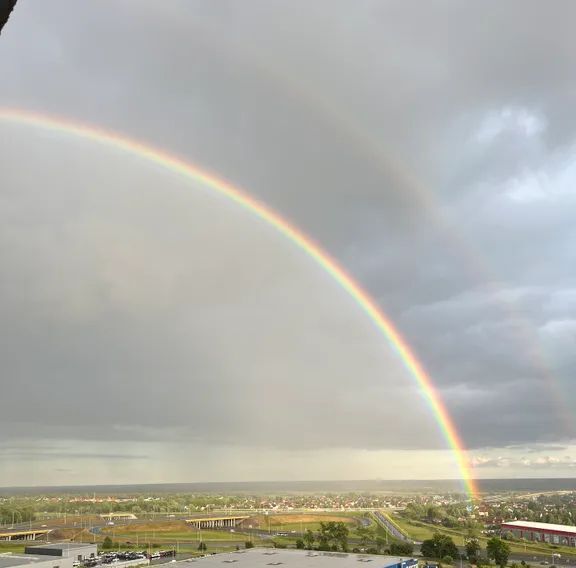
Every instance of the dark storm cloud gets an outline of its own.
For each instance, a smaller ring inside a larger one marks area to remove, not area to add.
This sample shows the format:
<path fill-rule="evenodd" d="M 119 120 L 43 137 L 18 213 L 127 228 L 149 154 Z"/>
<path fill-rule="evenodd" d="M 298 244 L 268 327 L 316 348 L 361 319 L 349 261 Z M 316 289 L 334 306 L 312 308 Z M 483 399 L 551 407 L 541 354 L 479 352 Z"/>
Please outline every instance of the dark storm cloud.
<path fill-rule="evenodd" d="M 576 6 L 568 1 L 549 6 L 541 2 L 492 2 L 464 6 L 455 2 L 321 2 L 304 8 L 300 2 L 243 2 L 76 2 L 24 3 L 3 35 L 0 63 L 4 102 L 78 117 L 144 138 L 213 169 L 243 186 L 307 230 L 358 277 L 407 336 L 438 385 L 469 447 L 484 447 L 564 440 L 574 434 L 561 418 L 553 391 L 562 392 L 568 407 L 572 404 L 570 381 L 576 366 L 576 317 L 574 201 L 575 88 L 573 71 L 576 42 L 572 28 Z M 30 402 L 47 436 L 59 436 L 74 424 L 81 438 L 156 439 L 165 430 L 219 443 L 243 439 L 286 447 L 431 447 L 439 443 L 397 410 L 393 419 L 403 421 L 393 437 L 375 426 L 383 400 L 401 400 L 397 367 L 385 381 L 380 366 L 358 371 L 360 390 L 345 380 L 366 360 L 374 361 L 358 347 L 343 364 L 350 336 L 325 338 L 328 328 L 350 327 L 344 314 L 332 325 L 317 325 L 296 317 L 290 330 L 312 327 L 287 354 L 290 337 L 278 331 L 263 342 L 270 359 L 251 375 L 249 363 L 230 346 L 264 341 L 249 329 L 267 320 L 266 306 L 281 306 L 278 322 L 295 312 L 288 302 L 305 297 L 308 282 L 274 262 L 273 248 L 261 256 L 270 266 L 270 288 L 255 302 L 253 295 L 262 288 L 236 260 L 238 251 L 223 256 L 231 268 L 216 275 L 227 279 L 225 308 L 220 311 L 212 300 L 192 315 L 203 323 L 192 331 L 185 320 L 173 326 L 181 287 L 169 288 L 176 297 L 168 316 L 158 311 L 144 323 L 132 317 L 138 306 L 118 312 L 108 306 L 110 281 L 93 283 L 92 267 L 68 266 L 72 274 L 84 269 L 91 300 L 100 298 L 90 327 L 43 313 L 51 333 L 34 337 L 38 314 L 30 312 L 30 276 L 18 256 L 31 254 L 22 237 L 5 234 L 2 261 L 12 269 L 3 285 L 11 329 L 4 356 L 23 387 L 12 388 L 4 432 L 33 431 L 33 423 L 17 413 L 40 368 L 46 379 Z M 96 385 L 90 407 L 70 404 L 85 397 L 85 383 L 72 379 L 85 370 Z M 133 249 L 147 251 L 151 259 L 164 258 L 165 250 L 135 239 Z M 177 396 L 191 376 L 201 397 L 192 401 Z M 125 290 L 114 280 L 120 306 L 134 301 L 129 281 Z M 142 231 L 157 203 L 150 201 L 151 210 L 129 220 Z M 12 183 L 35 184 L 33 171 L 25 181 L 15 166 Z M 156 301 L 157 287 L 140 293 L 143 304 Z M 271 375 L 284 386 L 276 394 L 266 391 Z M 232 317 L 237 323 L 236 332 L 217 339 Z M 11 204 L 14 190 L 3 181 L 3 203 Z M 151 329 L 160 330 L 167 340 L 160 350 Z M 272 418 L 283 427 L 272 434 L 263 427 Z M 179 261 L 177 254 L 161 266 L 168 274 Z M 285 374 L 271 362 L 293 359 Z M 42 401 L 48 399 L 59 412 L 42 413 Z M 73 242 L 80 235 L 76 227 L 60 238 Z M 98 246 L 83 249 L 89 259 L 99 258 Z M 256 420 L 240 427 L 247 409 Z M 25 206 L 14 218 L 17 228 L 27 212 Z M 171 225 L 168 211 L 155 229 Z M 218 348 L 237 364 L 233 373 Z M 233 382 L 238 369 L 251 380 Z M 16 287 L 24 295 L 19 304 L 11 293 Z M 21 358 L 23 342 L 34 357 Z M 192 274 L 177 274 L 182 282 L 193 281 Z M 100 246 L 113 248 L 123 235 Z M 152 416 L 146 411 L 155 404 L 162 410 Z M 222 243 L 238 234 L 219 235 Z M 306 430 L 305 440 L 291 433 Z M 340 427 L 330 428 L 336 413 Z M 42 241 L 43 232 L 29 228 Z M 371 341 L 360 333 L 359 344 Z"/>

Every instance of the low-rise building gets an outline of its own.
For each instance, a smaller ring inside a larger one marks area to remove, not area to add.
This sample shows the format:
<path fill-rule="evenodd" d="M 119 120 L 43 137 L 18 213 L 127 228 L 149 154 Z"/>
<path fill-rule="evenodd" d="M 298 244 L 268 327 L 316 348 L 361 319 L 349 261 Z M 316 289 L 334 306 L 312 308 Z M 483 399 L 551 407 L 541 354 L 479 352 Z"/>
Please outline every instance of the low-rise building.
<path fill-rule="evenodd" d="M 29 546 L 25 547 L 25 553 L 30 555 L 49 556 L 64 558 L 71 558 L 75 561 L 83 561 L 89 558 L 95 558 L 97 555 L 97 544 L 66 542 L 64 543 L 48 543 L 40 545 Z"/>
<path fill-rule="evenodd" d="M 212 555 L 178 563 L 180 568 L 222 568 L 222 564 L 234 564 L 236 568 L 268 568 L 272 567 L 293 568 L 359 568 L 364 565 L 374 568 L 417 568 L 418 562 L 415 558 L 407 558 L 375 555 L 312 551 L 288 549 L 266 549 L 255 548 L 224 554 Z M 192 566 L 197 563 L 201 566 Z"/>
<path fill-rule="evenodd" d="M 531 541 L 545 542 L 560 545 L 576 547 L 576 526 L 562 525 L 528 521 L 509 521 L 501 523 L 501 531 L 503 536 L 510 535 L 516 538 Z"/>
<path fill-rule="evenodd" d="M 19 554 L 0 554 L 0 568 L 73 568 L 74 559 L 71 557 L 65 557 L 45 555 Z"/>

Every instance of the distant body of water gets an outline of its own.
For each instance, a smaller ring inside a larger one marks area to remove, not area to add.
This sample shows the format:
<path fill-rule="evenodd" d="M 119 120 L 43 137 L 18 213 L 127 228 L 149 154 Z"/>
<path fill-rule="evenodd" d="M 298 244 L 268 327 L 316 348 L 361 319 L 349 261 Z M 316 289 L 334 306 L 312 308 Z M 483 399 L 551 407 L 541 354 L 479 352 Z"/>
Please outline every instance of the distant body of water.
<path fill-rule="evenodd" d="M 354 481 L 285 481 L 263 482 L 227 482 L 159 484 L 74 486 L 28 487 L 18 487 L 0 488 L 1 495 L 29 494 L 82 494 L 95 493 L 99 494 L 178 493 L 213 493 L 217 494 L 234 493 L 243 493 L 306 492 L 314 493 L 329 492 L 352 492 L 357 491 L 382 492 L 462 492 L 462 486 L 459 480 L 358 480 Z M 521 491 L 547 491 L 576 490 L 576 478 L 538 478 L 534 479 L 487 479 L 478 481 L 480 492 Z"/>

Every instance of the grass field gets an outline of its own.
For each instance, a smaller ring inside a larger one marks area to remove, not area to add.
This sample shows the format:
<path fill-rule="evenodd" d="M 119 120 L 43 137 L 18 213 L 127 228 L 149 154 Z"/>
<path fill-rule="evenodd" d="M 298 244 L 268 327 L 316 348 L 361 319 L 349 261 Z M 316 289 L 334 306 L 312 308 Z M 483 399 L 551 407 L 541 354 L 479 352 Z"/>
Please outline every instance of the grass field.
<path fill-rule="evenodd" d="M 409 520 L 395 515 L 390 517 L 399 528 L 412 539 L 418 541 L 422 541 L 431 538 L 435 532 L 439 532 L 435 526 L 428 526 L 418 522 Z"/>
<path fill-rule="evenodd" d="M 100 543 L 107 536 L 122 547 L 142 548 L 150 545 L 160 545 L 165 547 L 178 545 L 178 548 L 186 547 L 192 550 L 196 548 L 200 541 L 207 543 L 212 551 L 216 548 L 234 549 L 236 545 L 243 545 L 247 540 L 251 540 L 256 544 L 263 543 L 262 539 L 250 536 L 242 532 L 241 528 L 236 528 L 234 532 L 223 530 L 196 529 L 182 521 L 171 521 L 140 523 L 104 528 L 97 538 Z"/>
<path fill-rule="evenodd" d="M 108 534 L 115 531 L 120 531 L 123 533 L 160 532 L 191 532 L 196 530 L 183 521 L 167 521 L 163 522 L 159 521 L 154 521 L 156 522 L 124 524 L 102 529 L 102 532 Z"/>
<path fill-rule="evenodd" d="M 201 530 L 203 531 L 172 532 L 166 531 L 160 532 L 148 531 L 137 532 L 133 531 L 128 533 L 121 532 L 109 533 L 104 533 L 115 541 L 128 542 L 132 543 L 137 542 L 171 542 L 182 541 L 215 540 L 221 541 L 230 540 L 234 541 L 245 540 L 245 535 L 237 533 L 232 533 L 224 531 L 217 531 Z"/>
<path fill-rule="evenodd" d="M 155 542 L 169 540 L 173 541 L 178 540 L 197 540 L 199 537 L 198 530 L 191 527 L 182 521 L 174 521 L 170 522 L 158 522 L 131 524 L 103 528 L 100 534 L 103 536 L 108 536 L 114 540 L 118 540 L 133 541 L 138 540 Z M 202 530 L 201 532 L 203 537 L 210 536 L 215 539 L 225 539 L 228 533 L 221 531 L 214 531 Z"/>
<path fill-rule="evenodd" d="M 271 532 L 293 532 L 301 533 L 307 530 L 319 531 L 321 522 L 343 522 L 347 524 L 349 529 L 352 531 L 359 522 L 358 517 L 347 513 L 339 514 L 320 514 L 309 513 L 305 514 L 284 514 L 260 515 L 251 520 L 262 530 L 268 530 Z"/>

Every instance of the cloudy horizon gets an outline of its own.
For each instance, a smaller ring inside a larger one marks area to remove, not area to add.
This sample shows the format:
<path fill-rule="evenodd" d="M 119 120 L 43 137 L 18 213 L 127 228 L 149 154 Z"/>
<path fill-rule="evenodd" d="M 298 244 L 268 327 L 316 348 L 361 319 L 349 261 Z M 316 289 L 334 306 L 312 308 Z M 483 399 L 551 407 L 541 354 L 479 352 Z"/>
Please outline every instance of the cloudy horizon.
<path fill-rule="evenodd" d="M 314 2 L 251 0 L 243 2 L 108 0 L 93 2 L 29 0 L 18 4 L 0 39 L 0 105 L 57 116 L 122 133 L 218 174 L 279 212 L 322 246 L 365 288 L 402 334 L 431 377 L 460 434 L 476 477 L 572 477 L 576 464 L 576 426 L 572 385 L 576 364 L 575 117 L 573 3 L 560 1 L 552 12 L 543 2 L 490 2 L 464 6 L 456 2 Z M 0 120 L 0 314 L 1 343 L 0 486 L 251 480 L 457 478 L 456 463 L 424 397 L 388 342 L 345 291 L 314 262 L 273 229 L 211 191 L 143 159 L 64 133 Z"/>

